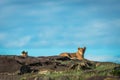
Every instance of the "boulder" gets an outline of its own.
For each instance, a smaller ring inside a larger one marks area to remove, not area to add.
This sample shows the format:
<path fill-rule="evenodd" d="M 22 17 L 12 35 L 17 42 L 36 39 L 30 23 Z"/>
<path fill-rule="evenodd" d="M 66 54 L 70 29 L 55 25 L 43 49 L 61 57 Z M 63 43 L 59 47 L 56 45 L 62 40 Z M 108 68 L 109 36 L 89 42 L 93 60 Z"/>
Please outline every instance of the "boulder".
<path fill-rule="evenodd" d="M 21 65 L 22 64 L 20 64 L 15 60 L 13 56 L 12 57 L 4 56 L 0 56 L 0 73 L 5 73 L 3 72 L 8 73 L 6 72 L 11 73 L 18 71 L 20 69 Z"/>

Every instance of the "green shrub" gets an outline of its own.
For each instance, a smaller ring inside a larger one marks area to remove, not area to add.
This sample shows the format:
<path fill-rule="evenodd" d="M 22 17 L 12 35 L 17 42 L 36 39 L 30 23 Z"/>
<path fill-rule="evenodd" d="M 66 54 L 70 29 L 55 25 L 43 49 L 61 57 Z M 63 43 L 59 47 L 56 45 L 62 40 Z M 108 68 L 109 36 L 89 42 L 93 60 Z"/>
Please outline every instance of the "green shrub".
<path fill-rule="evenodd" d="M 120 76 L 120 66 L 116 67 L 112 70 L 112 72 L 111 73 L 115 76 Z"/>

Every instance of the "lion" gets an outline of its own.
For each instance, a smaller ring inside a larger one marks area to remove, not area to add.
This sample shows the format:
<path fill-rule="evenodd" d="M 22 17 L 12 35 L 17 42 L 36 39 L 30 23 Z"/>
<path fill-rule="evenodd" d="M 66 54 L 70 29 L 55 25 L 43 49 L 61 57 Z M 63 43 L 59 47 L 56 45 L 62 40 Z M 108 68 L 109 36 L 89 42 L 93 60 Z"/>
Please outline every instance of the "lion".
<path fill-rule="evenodd" d="M 28 52 L 22 51 L 21 56 L 24 57 L 28 57 Z"/>
<path fill-rule="evenodd" d="M 60 56 L 65 56 L 71 59 L 75 59 L 82 60 L 84 59 L 84 55 L 86 48 L 86 47 L 82 48 L 78 48 L 78 51 L 75 53 L 61 53 Z"/>

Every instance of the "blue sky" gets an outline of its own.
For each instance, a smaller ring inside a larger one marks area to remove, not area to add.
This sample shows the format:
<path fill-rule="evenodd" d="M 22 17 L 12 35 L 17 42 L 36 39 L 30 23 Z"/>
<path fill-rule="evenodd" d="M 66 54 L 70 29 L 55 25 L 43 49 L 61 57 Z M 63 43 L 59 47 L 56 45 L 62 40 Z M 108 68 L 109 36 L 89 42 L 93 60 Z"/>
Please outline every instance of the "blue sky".
<path fill-rule="evenodd" d="M 119 38 L 120 30 L 120 0 L 0 0 L 0 52 L 2 54 L 19 54 L 21 50 L 28 50 L 29 54 L 33 56 L 50 55 L 58 55 L 59 53 L 68 51 L 69 52 L 74 52 L 76 51 L 78 47 L 82 47 L 86 46 L 87 48 L 86 55 L 85 53 L 86 58 L 94 60 L 93 59 L 93 57 L 97 60 L 99 56 L 99 60 L 110 58 L 108 60 L 112 58 L 120 55 L 120 36 Z M 118 56 L 116 60 L 120 60 Z"/>

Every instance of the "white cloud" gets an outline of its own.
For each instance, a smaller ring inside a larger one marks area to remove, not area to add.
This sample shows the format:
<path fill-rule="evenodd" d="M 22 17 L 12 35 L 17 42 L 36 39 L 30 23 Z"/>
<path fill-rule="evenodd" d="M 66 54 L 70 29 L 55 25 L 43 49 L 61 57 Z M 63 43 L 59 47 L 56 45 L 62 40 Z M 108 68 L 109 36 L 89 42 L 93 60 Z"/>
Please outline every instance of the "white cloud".
<path fill-rule="evenodd" d="M 92 56 L 88 55 L 87 54 L 86 59 L 94 61 L 99 61 L 106 62 L 107 61 L 112 62 L 116 62 L 116 63 L 120 62 L 120 58 L 118 57 L 107 55 L 102 55 L 104 56 L 100 55 L 98 56 L 94 55 Z"/>
<path fill-rule="evenodd" d="M 119 30 L 120 28 L 118 29 L 119 28 L 114 25 L 111 25 L 111 22 L 113 21 L 99 21 L 95 20 L 97 21 L 92 21 L 88 23 L 85 23 L 87 24 L 83 26 L 85 27 L 79 27 L 75 28 L 77 27 L 68 28 L 68 31 L 64 32 L 63 36 L 67 37 L 68 39 L 70 38 L 73 40 L 69 40 L 67 41 L 71 43 L 71 41 L 76 45 L 84 44 L 85 46 L 85 44 L 88 45 L 104 45 L 102 46 L 116 44 L 120 44 L 119 37 L 117 37 L 116 33 L 115 35 L 115 30 Z"/>
<path fill-rule="evenodd" d="M 87 59 L 97 61 L 108 61 L 113 57 L 109 56 L 104 56 L 106 55 L 102 56 L 87 56 Z"/>
<path fill-rule="evenodd" d="M 14 47 L 23 47 L 27 45 L 31 39 L 31 36 L 26 36 L 22 37 L 20 39 L 11 41 L 10 41 L 6 44 L 4 45 L 9 48 Z"/>
<path fill-rule="evenodd" d="M 0 5 L 2 5 L 8 2 L 7 0 L 0 0 Z"/>
<path fill-rule="evenodd" d="M 72 27 L 74 26 L 66 27 L 61 26 L 55 27 L 51 26 L 39 27 L 37 28 L 39 33 L 37 35 L 35 38 L 39 39 L 38 40 L 34 42 L 33 40 L 33 45 L 40 47 L 41 46 L 51 46 L 62 47 L 71 46 L 75 47 L 76 45 L 76 47 L 83 46 L 92 46 L 99 45 L 106 46 L 114 44 L 118 44 L 119 43 L 119 39 L 117 39 L 118 37 L 114 35 L 111 31 L 112 30 L 114 30 L 112 29 L 116 27 L 111 27 L 111 26 L 110 22 L 113 22 L 111 21 L 103 21 L 95 20 L 97 21 L 92 21 L 88 23 L 87 23 L 83 26 L 82 27 L 78 26 Z"/>
<path fill-rule="evenodd" d="M 4 40 L 6 38 L 6 34 L 4 33 L 0 33 L 0 40 Z"/>

